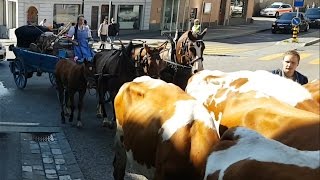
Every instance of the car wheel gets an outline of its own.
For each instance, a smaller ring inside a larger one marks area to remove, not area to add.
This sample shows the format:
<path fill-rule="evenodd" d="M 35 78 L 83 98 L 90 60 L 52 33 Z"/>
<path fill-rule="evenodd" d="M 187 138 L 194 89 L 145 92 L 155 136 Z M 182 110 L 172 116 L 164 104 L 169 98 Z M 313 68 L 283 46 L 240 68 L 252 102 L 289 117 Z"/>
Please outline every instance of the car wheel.
<path fill-rule="evenodd" d="M 278 18 L 279 16 L 279 12 L 276 12 L 275 17 Z"/>
<path fill-rule="evenodd" d="M 273 35 L 274 34 L 276 33 L 276 30 L 273 30 L 271 31 Z"/>

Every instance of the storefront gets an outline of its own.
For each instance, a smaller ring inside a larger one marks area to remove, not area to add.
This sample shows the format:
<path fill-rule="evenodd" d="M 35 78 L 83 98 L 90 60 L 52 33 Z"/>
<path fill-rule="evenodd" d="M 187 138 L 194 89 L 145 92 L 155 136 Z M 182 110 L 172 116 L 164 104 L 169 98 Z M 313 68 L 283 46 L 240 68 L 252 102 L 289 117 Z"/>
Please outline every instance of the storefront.
<path fill-rule="evenodd" d="M 173 32 L 177 30 L 183 30 L 190 29 L 193 23 L 193 19 L 199 19 L 201 23 L 202 27 L 211 27 L 219 25 L 244 24 L 249 23 L 252 17 L 253 1 L 255 0 L 164 0 L 160 1 L 153 1 L 151 9 L 150 29 L 161 29 L 162 32 Z"/>

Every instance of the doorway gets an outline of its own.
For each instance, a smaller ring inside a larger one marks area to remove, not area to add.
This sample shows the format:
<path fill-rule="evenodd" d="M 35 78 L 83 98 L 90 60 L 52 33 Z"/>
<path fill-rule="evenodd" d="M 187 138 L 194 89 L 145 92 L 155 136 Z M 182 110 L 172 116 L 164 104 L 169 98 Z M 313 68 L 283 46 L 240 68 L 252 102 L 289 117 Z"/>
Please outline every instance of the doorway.
<path fill-rule="evenodd" d="M 30 23 L 34 25 L 38 24 L 38 11 L 34 6 L 30 6 L 28 9 L 27 14 L 27 23 Z"/>
<path fill-rule="evenodd" d="M 226 0 L 222 0 L 220 4 L 219 15 L 219 19 L 218 24 L 220 25 L 224 25 L 225 18 L 226 6 Z"/>
<path fill-rule="evenodd" d="M 168 31 L 171 32 L 177 30 L 175 29 L 180 28 L 176 26 L 178 25 L 177 20 L 178 16 L 177 15 L 179 14 L 179 10 L 180 0 L 164 0 L 164 7 L 162 21 L 162 28 L 160 28 L 164 31 Z"/>

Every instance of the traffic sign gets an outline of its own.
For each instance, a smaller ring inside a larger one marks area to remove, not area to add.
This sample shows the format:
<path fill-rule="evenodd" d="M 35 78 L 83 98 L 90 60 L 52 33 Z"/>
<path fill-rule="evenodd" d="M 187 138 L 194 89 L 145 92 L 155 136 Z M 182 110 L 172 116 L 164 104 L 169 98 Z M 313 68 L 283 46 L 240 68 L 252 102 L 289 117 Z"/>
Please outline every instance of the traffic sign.
<path fill-rule="evenodd" d="M 304 5 L 304 0 L 294 0 L 294 7 L 303 7 Z"/>
<path fill-rule="evenodd" d="M 301 19 L 298 17 L 294 17 L 291 22 L 292 24 L 297 26 L 301 23 Z"/>

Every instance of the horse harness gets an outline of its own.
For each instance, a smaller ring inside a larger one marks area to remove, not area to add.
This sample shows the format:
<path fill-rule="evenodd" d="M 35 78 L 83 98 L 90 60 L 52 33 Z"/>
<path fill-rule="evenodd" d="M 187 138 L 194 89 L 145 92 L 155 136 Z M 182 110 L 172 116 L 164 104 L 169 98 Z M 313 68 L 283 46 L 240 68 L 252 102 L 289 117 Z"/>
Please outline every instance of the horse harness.
<path fill-rule="evenodd" d="M 190 38 L 186 38 L 184 42 L 182 44 L 182 52 L 179 54 L 186 54 L 186 55 L 189 59 L 190 60 L 191 58 L 190 53 L 188 47 L 189 43 L 192 42 L 192 44 L 189 46 L 194 46 L 193 44 L 194 42 L 189 39 Z M 190 61 L 189 62 L 190 65 L 193 65 L 196 61 L 201 60 L 203 61 L 203 57 L 199 57 Z M 195 42 L 196 43 L 199 48 L 202 42 L 203 44 L 203 40 L 196 40 Z"/>

